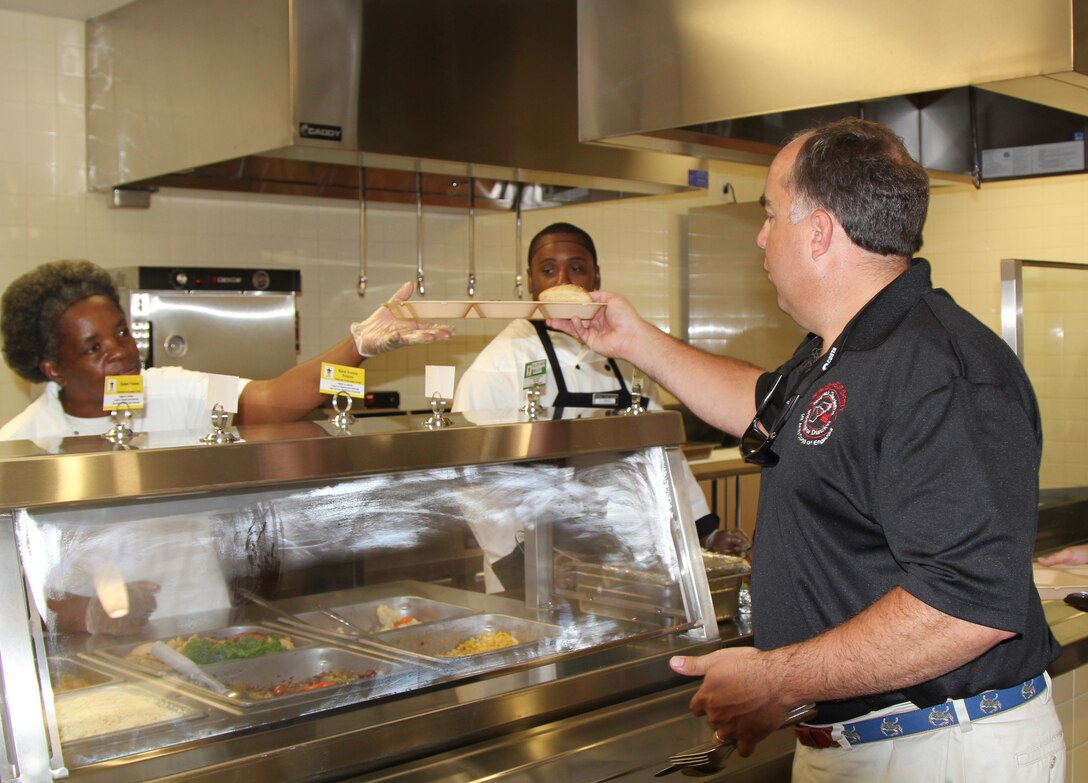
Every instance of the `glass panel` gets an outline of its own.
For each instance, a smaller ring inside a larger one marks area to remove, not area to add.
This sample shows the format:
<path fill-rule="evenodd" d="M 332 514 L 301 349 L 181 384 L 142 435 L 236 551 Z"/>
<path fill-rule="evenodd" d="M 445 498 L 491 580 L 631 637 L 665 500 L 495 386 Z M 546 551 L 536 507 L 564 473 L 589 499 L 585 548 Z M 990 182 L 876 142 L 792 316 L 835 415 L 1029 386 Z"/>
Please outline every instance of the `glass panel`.
<path fill-rule="evenodd" d="M 680 566 L 682 541 L 666 450 L 655 448 L 621 455 L 582 456 L 554 461 L 445 468 L 367 477 L 303 488 L 48 512 L 18 512 L 16 520 L 20 551 L 35 605 L 45 621 L 50 676 L 67 765 L 75 766 L 238 731 L 335 708 L 396 698 L 418 689 L 515 667 L 539 667 L 541 679 L 558 676 L 549 664 L 614 642 L 680 632 L 701 622 L 691 575 Z M 167 664 L 171 650 L 198 664 L 227 691 L 178 673 Z M 96 595 L 119 616 L 88 608 L 86 597 Z M 140 623 L 140 605 L 150 597 L 155 603 L 147 623 Z"/>
<path fill-rule="evenodd" d="M 1088 486 L 1088 270 L 1034 266 L 1025 263 L 1023 270 L 1023 351 L 1025 367 L 1032 381 L 1041 409 L 1044 432 L 1043 457 L 1040 478 L 1041 488 Z"/>

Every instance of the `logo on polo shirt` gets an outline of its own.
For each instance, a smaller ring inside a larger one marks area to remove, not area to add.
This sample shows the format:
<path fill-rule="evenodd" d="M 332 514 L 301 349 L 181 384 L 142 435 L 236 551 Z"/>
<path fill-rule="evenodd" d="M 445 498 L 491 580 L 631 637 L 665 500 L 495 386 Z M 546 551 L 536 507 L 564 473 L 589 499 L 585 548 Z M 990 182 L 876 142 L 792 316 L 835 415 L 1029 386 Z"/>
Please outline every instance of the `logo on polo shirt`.
<path fill-rule="evenodd" d="M 824 386 L 813 395 L 798 424 L 798 437 L 802 444 L 813 446 L 825 443 L 832 433 L 836 421 L 840 413 L 845 410 L 847 397 L 843 383 L 833 382 Z"/>

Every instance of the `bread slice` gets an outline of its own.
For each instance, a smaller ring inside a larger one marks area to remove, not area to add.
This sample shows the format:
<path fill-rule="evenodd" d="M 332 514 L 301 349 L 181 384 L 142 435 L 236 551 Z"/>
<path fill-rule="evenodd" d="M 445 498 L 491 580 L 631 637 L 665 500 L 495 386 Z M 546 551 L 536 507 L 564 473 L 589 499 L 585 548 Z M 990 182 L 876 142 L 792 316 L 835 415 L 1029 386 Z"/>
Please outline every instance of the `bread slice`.
<path fill-rule="evenodd" d="M 540 292 L 539 299 L 542 302 L 590 303 L 592 300 L 587 291 L 579 286 L 571 284 L 566 284 L 552 287 Z"/>

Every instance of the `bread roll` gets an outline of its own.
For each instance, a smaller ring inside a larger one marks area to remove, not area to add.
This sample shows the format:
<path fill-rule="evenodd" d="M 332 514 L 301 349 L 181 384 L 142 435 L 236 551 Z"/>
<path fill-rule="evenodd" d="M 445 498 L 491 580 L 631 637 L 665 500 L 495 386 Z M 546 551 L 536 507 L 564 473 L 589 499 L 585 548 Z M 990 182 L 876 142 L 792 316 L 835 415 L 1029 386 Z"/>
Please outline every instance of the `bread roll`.
<path fill-rule="evenodd" d="M 588 303 L 592 301 L 587 291 L 579 286 L 571 284 L 566 284 L 552 287 L 544 290 L 539 295 L 539 300 L 543 302 Z"/>

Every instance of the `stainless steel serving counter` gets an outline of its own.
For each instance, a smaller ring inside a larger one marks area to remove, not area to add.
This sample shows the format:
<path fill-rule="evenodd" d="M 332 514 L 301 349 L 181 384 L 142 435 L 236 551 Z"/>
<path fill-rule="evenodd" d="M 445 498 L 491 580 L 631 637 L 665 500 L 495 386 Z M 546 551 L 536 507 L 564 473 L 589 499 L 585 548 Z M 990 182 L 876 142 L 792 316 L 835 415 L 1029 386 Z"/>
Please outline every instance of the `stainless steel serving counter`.
<path fill-rule="evenodd" d="M 683 482 L 674 482 L 684 434 L 677 413 L 626 416 L 570 411 L 582 418 L 531 421 L 519 414 L 504 422 L 476 426 L 458 414 L 439 424 L 415 415 L 361 420 L 344 431 L 323 422 L 241 430 L 237 444 L 199 445 L 200 432 L 139 437 L 120 447 L 92 437 L 53 443 L 0 444 L 0 587 L 0 650 L 6 766 L 0 763 L 0 781 L 331 780 L 375 775 L 567 720 L 687 686 L 666 664 L 670 655 L 708 653 L 720 644 L 715 609 Z M 126 637 L 88 635 L 63 625 L 54 602 L 81 595 L 132 595 L 130 584 L 162 575 L 158 604 L 177 608 Z M 226 680 L 231 694 L 219 694 L 169 671 L 148 670 L 134 656 L 157 640 L 187 651 L 255 639 L 274 646 L 265 658 L 207 664 Z M 420 626 L 367 629 L 346 638 L 331 628 L 305 625 L 328 607 L 369 622 L 377 604 Z M 356 678 L 311 692 L 273 692 L 270 670 L 284 687 L 310 681 L 294 662 L 312 659 L 324 678 L 327 659 Z M 95 679 L 68 691 L 59 664 L 78 663 Z M 430 601 L 456 610 L 448 616 L 411 616 L 409 602 Z M 271 600 L 274 611 L 240 598 L 240 586 Z M 117 711 L 118 700 L 155 716 L 131 720 Z M 73 701 L 101 719 L 73 723 Z M 286 631 L 296 649 L 279 652 Z"/>

